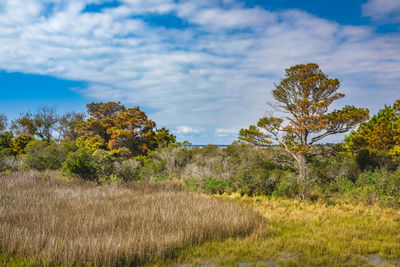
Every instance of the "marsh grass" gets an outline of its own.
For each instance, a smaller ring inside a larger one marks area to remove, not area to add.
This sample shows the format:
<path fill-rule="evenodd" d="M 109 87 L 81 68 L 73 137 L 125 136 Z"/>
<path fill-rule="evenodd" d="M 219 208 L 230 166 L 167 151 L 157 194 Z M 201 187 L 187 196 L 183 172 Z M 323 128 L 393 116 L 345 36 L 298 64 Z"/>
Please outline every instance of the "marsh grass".
<path fill-rule="evenodd" d="M 257 266 L 283 265 L 288 266 L 370 266 L 377 262 L 382 266 L 400 266 L 400 210 L 391 208 L 385 208 L 378 205 L 369 205 L 342 200 L 334 202 L 309 202 L 292 199 L 280 199 L 257 197 L 250 198 L 237 195 L 230 195 L 229 198 L 233 198 L 258 212 L 266 219 L 269 235 L 264 238 L 255 237 L 231 238 L 221 241 L 211 240 L 199 246 L 191 248 L 182 253 L 182 262 L 201 263 L 203 258 L 214 259 L 214 263 L 235 266 L 240 263 Z"/>
<path fill-rule="evenodd" d="M 36 172 L 9 173 L 0 177 L 0 251 L 3 256 L 3 264 L 26 259 L 26 263 L 46 265 L 131 265 L 162 261 L 176 256 L 176 252 L 212 239 L 221 241 L 226 238 L 243 236 L 260 231 L 264 224 L 263 219 L 255 212 L 230 201 L 202 196 L 184 191 L 180 185 L 171 183 L 118 183 L 110 185 L 99 186 L 89 183 L 58 179 Z"/>

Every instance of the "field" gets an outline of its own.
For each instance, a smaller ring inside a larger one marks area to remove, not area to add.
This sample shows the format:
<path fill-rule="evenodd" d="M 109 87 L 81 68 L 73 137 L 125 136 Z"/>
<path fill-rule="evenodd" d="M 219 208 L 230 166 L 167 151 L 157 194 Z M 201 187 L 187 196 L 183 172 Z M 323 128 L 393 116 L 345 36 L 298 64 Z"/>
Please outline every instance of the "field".
<path fill-rule="evenodd" d="M 57 172 L 45 174 L 37 172 L 24 172 L 0 176 L 0 265 L 19 266 L 54 265 L 184 265 L 268 266 L 272 265 L 299 266 L 321 265 L 340 266 L 374 265 L 379 266 L 400 266 L 400 210 L 393 208 L 383 207 L 376 204 L 355 203 L 342 199 L 319 201 L 303 201 L 292 199 L 241 196 L 237 194 L 218 196 L 208 196 L 187 192 L 176 182 L 151 183 L 121 182 L 99 186 L 92 183 L 68 179 Z"/>
<path fill-rule="evenodd" d="M 251 210 L 244 209 L 239 205 L 230 201 L 206 197 L 186 192 L 177 184 L 132 183 L 128 184 L 114 184 L 110 186 L 97 186 L 87 183 L 61 180 L 42 175 L 38 172 L 27 172 L 0 176 L 0 249 L 3 255 L 3 263 L 18 260 L 13 258 L 23 257 L 33 264 L 71 265 L 75 264 L 102 265 L 140 264 L 172 258 L 182 248 L 200 243 L 210 239 L 217 240 L 231 237 L 247 235 L 259 230 L 262 223 L 261 217 Z"/>
<path fill-rule="evenodd" d="M 249 198 L 237 196 L 228 197 L 240 202 L 257 211 L 266 219 L 268 234 L 266 238 L 258 238 L 250 237 L 235 239 L 231 238 L 222 242 L 212 241 L 186 251 L 186 255 L 192 259 L 197 259 L 197 263 L 201 263 L 203 258 L 213 258 L 215 264 L 224 265 L 235 265 L 239 263 L 244 263 L 248 265 L 265 266 L 277 265 L 290 266 L 400 266 L 400 213 L 399 209 L 384 208 L 374 205 L 357 204 L 346 201 L 326 202 L 305 202 L 297 200 L 263 198 Z"/>

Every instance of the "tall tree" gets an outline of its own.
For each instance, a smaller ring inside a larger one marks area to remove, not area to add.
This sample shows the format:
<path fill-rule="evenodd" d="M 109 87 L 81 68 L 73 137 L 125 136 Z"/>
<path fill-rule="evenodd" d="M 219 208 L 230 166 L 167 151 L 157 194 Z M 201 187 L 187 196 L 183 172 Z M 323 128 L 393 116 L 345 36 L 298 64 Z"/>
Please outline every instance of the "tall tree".
<path fill-rule="evenodd" d="M 240 140 L 264 146 L 271 145 L 275 141 L 295 159 L 299 172 L 299 183 L 305 188 L 307 183 L 306 160 L 311 148 L 313 144 L 330 135 L 347 132 L 368 118 L 370 112 L 366 109 L 363 109 L 352 106 L 347 106 L 342 109 L 328 113 L 328 109 L 333 102 L 344 97 L 346 95 L 337 92 L 340 86 L 339 79 L 329 79 L 314 62 L 304 65 L 297 65 L 286 69 L 286 74 L 284 79 L 277 85 L 273 91 L 273 98 L 277 101 L 271 107 L 282 115 L 281 117 L 263 117 L 258 121 L 257 126 L 252 125 L 247 129 L 240 130 L 239 137 Z"/>
<path fill-rule="evenodd" d="M 83 122 L 85 117 L 86 116 L 82 113 L 72 112 L 66 112 L 66 113 L 59 117 L 59 121 L 56 130 L 58 132 L 59 136 L 59 140 L 68 140 L 72 141 L 79 137 L 78 132 L 75 130 L 79 123 Z"/>
<path fill-rule="evenodd" d="M 164 134 L 170 134 L 165 131 L 154 132 L 156 124 L 148 118 L 145 112 L 141 111 L 139 107 L 127 108 L 120 103 L 112 102 L 106 103 L 91 103 L 87 105 L 87 110 L 89 117 L 87 120 L 77 124 L 76 129 L 80 135 L 80 139 L 101 148 L 102 144 L 115 153 L 129 157 L 144 154 L 150 149 L 153 149 L 158 146 L 158 142 L 164 141 L 171 142 L 175 140 L 173 137 L 160 137 Z"/>
<path fill-rule="evenodd" d="M 20 117 L 12 122 L 12 128 L 16 133 L 18 135 L 28 135 L 35 136 L 39 138 L 44 141 L 50 142 L 53 138 L 53 134 L 56 129 L 59 119 L 55 108 L 43 106 L 38 109 L 36 113 L 33 114 L 29 112 L 24 113 L 20 114 Z"/>

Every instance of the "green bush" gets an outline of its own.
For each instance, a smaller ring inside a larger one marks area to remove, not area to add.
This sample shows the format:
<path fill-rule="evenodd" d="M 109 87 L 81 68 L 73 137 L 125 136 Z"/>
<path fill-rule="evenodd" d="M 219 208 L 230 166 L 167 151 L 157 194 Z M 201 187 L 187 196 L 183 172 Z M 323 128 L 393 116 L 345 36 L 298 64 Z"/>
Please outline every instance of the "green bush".
<path fill-rule="evenodd" d="M 211 194 L 220 194 L 224 193 L 225 189 L 225 184 L 223 180 L 216 179 L 212 177 L 202 178 L 203 188 L 203 192 Z"/>
<path fill-rule="evenodd" d="M 116 163 L 115 165 L 116 160 L 111 152 L 101 149 L 99 149 L 92 153 L 93 167 L 95 168 L 96 176 L 99 178 L 107 179 L 108 178 L 116 171 Z"/>
<path fill-rule="evenodd" d="M 226 192 L 232 192 L 232 182 L 230 179 L 224 180 L 218 179 L 211 177 L 207 177 L 205 178 L 186 178 L 183 182 L 185 187 L 189 189 L 191 191 L 199 191 L 203 193 L 212 194 L 222 194 Z"/>
<path fill-rule="evenodd" d="M 311 176 L 315 181 L 317 185 L 323 188 L 330 185 L 336 181 L 337 177 L 346 177 L 350 180 L 354 182 L 357 180 L 360 170 L 356 160 L 348 155 L 339 153 L 337 154 L 324 154 L 310 158 L 308 162 L 309 168 L 311 172 Z"/>
<path fill-rule="evenodd" d="M 35 140 L 28 143 L 25 148 L 25 153 L 21 156 L 23 164 L 23 169 L 33 169 L 41 171 L 48 169 L 56 170 L 54 169 L 60 169 L 67 155 L 62 151 L 57 143 L 53 142 L 49 143 L 45 141 Z"/>
<path fill-rule="evenodd" d="M 288 172 L 283 171 L 278 169 L 272 170 L 267 169 L 263 168 L 246 168 L 248 169 L 243 169 L 237 173 L 237 174 L 234 178 L 235 188 L 242 193 L 250 196 L 257 195 L 271 195 L 275 191 L 276 187 L 287 174 Z"/>
<path fill-rule="evenodd" d="M 2 148 L 4 149 L 0 149 L 0 172 L 3 172 L 8 170 L 12 170 L 13 168 L 12 164 L 10 164 L 12 161 L 17 160 L 12 154 L 12 152 L 7 148 Z"/>
<path fill-rule="evenodd" d="M 12 132 L 6 132 L 2 134 L 0 134 L 0 150 L 7 149 L 11 149 L 13 139 L 13 135 Z"/>
<path fill-rule="evenodd" d="M 343 177 L 341 176 L 336 179 L 332 181 L 329 187 L 329 192 L 349 193 L 355 190 L 355 184 L 349 179 L 347 177 Z"/>
<path fill-rule="evenodd" d="M 93 180 L 97 179 L 96 170 L 93 160 L 92 152 L 84 148 L 81 148 L 74 152 L 70 152 L 66 160 L 63 164 L 63 170 L 66 174 L 71 175 L 79 176 L 80 178 L 89 180 Z"/>
<path fill-rule="evenodd" d="M 158 159 L 154 157 L 146 157 L 148 158 L 144 158 L 142 162 L 142 166 L 140 170 L 140 175 L 141 179 L 145 180 L 149 180 L 158 181 L 167 180 L 171 178 L 171 176 L 168 172 L 166 168 L 166 161 L 161 159 Z"/>
<path fill-rule="evenodd" d="M 356 183 L 357 186 L 361 188 L 369 188 L 369 190 L 373 190 L 375 194 L 379 198 L 384 198 L 391 197 L 400 200 L 400 168 L 398 171 L 392 172 L 377 170 L 373 171 L 368 171 L 361 173 Z"/>
<path fill-rule="evenodd" d="M 281 181 L 275 188 L 276 189 L 272 192 L 272 196 L 277 197 L 285 197 L 290 198 L 296 196 L 297 192 L 296 188 L 295 188 L 294 184 L 291 184 L 285 181 Z"/>
<path fill-rule="evenodd" d="M 116 162 L 116 169 L 115 173 L 119 180 L 120 179 L 121 179 L 125 181 L 136 181 L 140 180 L 140 165 L 137 161 L 133 159 L 129 159 L 124 161 L 120 163 Z"/>

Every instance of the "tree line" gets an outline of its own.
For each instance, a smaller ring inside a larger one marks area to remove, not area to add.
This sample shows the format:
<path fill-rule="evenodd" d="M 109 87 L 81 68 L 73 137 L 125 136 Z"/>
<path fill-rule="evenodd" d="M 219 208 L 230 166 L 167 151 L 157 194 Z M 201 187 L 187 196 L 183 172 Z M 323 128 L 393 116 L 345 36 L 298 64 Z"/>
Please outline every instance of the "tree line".
<path fill-rule="evenodd" d="M 7 118 L 4 114 L 0 114 L 0 148 L 6 153 L 16 156 L 24 153 L 24 149 L 29 142 L 36 139 L 47 143 L 58 142 L 77 141 L 80 145 L 90 149 L 103 149 L 111 151 L 114 155 L 127 158 L 145 154 L 149 151 L 176 141 L 175 136 L 170 133 L 166 127 L 156 128 L 156 123 L 148 118 L 146 114 L 139 107 L 127 108 L 119 102 L 104 102 L 87 104 L 87 114 L 75 112 L 67 112 L 61 115 L 57 113 L 56 109 L 52 107 L 40 107 L 35 113 L 29 112 L 21 113 L 19 117 L 12 121 L 9 126 Z"/>

